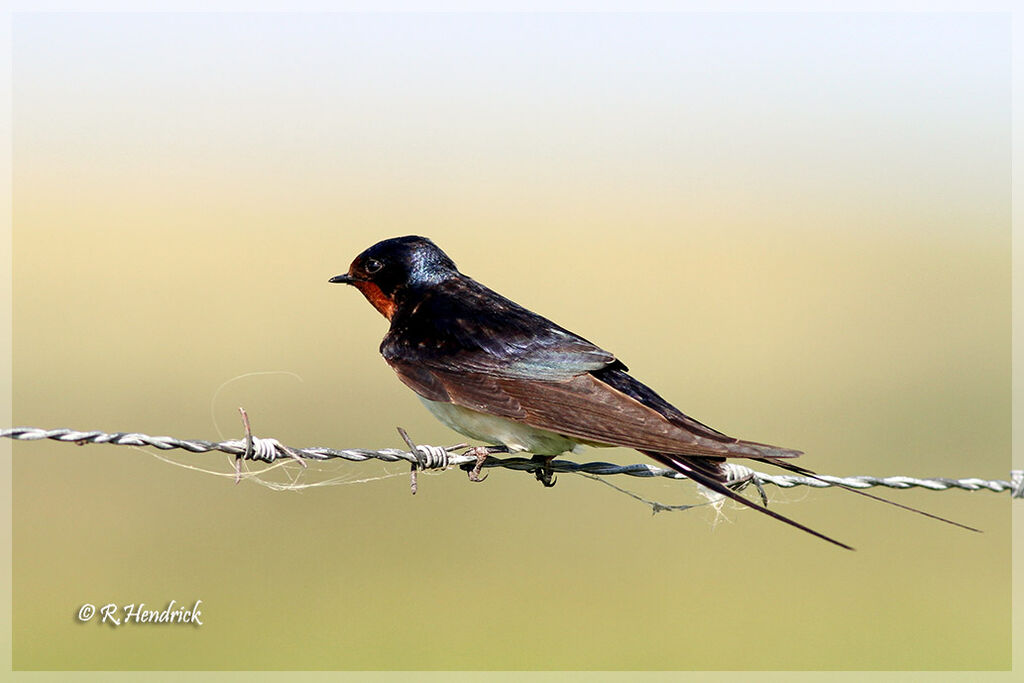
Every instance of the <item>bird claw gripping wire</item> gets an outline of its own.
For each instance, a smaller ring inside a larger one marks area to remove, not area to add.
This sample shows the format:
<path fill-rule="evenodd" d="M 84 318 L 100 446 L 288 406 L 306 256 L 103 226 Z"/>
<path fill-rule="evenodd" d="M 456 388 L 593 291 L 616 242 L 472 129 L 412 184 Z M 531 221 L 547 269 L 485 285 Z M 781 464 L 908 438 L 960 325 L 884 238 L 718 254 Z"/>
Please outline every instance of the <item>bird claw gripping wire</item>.
<path fill-rule="evenodd" d="M 484 446 L 477 446 L 468 450 L 465 454 L 476 458 L 476 461 L 472 468 L 468 470 L 468 477 L 470 481 L 478 483 L 484 481 L 488 475 L 481 476 L 481 470 L 491 452 L 489 448 Z"/>
<path fill-rule="evenodd" d="M 540 465 L 533 470 L 537 480 L 540 481 L 545 488 L 549 488 L 554 486 L 556 482 L 556 478 L 553 471 L 551 464 L 555 456 L 540 456 L 534 455 L 532 460 Z"/>

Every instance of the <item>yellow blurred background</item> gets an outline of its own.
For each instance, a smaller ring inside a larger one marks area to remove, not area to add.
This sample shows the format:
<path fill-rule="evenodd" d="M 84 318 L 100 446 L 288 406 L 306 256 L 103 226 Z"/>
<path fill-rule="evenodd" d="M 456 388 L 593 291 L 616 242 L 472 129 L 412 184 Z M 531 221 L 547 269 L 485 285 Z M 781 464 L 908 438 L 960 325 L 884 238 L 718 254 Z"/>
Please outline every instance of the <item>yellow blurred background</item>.
<path fill-rule="evenodd" d="M 616 353 L 633 372 L 685 412 L 731 435 L 805 450 L 802 464 L 822 473 L 1007 478 L 1010 469 L 1009 34 L 1005 15 L 186 15 L 18 15 L 14 24 L 14 423 L 212 439 L 240 437 L 237 406 L 248 409 L 256 433 L 296 446 L 399 447 L 398 424 L 423 444 L 461 441 L 431 417 L 376 353 L 387 324 L 355 291 L 327 284 L 359 251 L 382 238 L 427 234 L 474 278 Z M 332 462 L 301 473 L 299 483 L 343 482 L 290 493 L 173 466 L 139 450 L 33 442 L 13 446 L 13 661 L 15 669 L 862 669 L 996 670 L 1010 667 L 1010 497 L 986 492 L 889 491 L 885 496 L 985 529 L 977 535 L 835 490 L 768 490 L 774 508 L 858 548 L 847 553 L 735 505 L 661 514 L 592 480 L 563 474 L 550 491 L 522 473 L 492 470 L 486 484 L 470 484 L 461 472 L 420 476 L 419 494 L 410 496 L 405 466 Z M 74 619 L 82 604 L 203 600 L 204 626 L 103 626 Z M 703 501 L 688 484 L 615 478 L 611 482 L 666 504 Z M 168 453 L 176 462 L 230 473 L 227 456 Z M 644 461 L 637 452 L 591 450 L 573 460 Z"/>

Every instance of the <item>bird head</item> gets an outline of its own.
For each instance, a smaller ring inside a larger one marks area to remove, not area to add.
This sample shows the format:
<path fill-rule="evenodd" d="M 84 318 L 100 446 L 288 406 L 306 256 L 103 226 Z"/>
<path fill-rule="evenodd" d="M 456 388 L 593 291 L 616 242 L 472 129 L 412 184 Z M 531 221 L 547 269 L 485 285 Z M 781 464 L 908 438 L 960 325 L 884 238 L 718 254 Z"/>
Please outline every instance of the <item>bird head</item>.
<path fill-rule="evenodd" d="M 356 287 L 380 313 L 390 320 L 394 313 L 399 300 L 410 292 L 446 280 L 459 274 L 454 262 L 428 238 L 417 236 L 406 236 L 381 241 L 365 250 L 354 259 L 347 273 L 332 277 L 328 282 L 350 284 Z"/>

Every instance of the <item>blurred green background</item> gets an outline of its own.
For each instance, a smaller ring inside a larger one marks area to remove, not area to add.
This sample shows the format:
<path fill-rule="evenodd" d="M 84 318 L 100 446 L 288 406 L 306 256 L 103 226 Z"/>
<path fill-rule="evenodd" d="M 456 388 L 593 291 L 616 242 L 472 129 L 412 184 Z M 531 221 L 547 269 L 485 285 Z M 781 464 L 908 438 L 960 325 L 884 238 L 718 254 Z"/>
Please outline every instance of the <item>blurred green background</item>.
<path fill-rule="evenodd" d="M 237 406 L 247 407 L 256 433 L 296 446 L 397 447 L 400 424 L 419 442 L 445 444 L 462 440 L 434 421 L 376 353 L 387 325 L 356 292 L 325 282 L 378 239 L 409 233 L 429 235 L 471 276 L 613 351 L 642 379 L 694 417 L 733 435 L 806 450 L 803 464 L 823 473 L 1007 478 L 1010 465 L 1009 19 L 998 15 L 54 15 L 17 15 L 14 24 L 14 423 L 216 439 L 240 436 Z M 734 505 L 662 515 L 594 481 L 565 475 L 548 491 L 524 474 L 494 470 L 485 484 L 472 486 L 461 472 L 420 476 L 420 493 L 410 496 L 405 467 L 331 462 L 301 473 L 299 483 L 343 482 L 286 493 L 170 465 L 135 449 L 38 443 L 14 445 L 13 660 L 15 669 L 1004 669 L 1010 666 L 1009 498 L 985 492 L 888 492 L 886 496 L 985 529 L 975 535 L 839 491 L 769 490 L 773 507 L 859 548 L 847 553 Z M 141 602 L 160 609 L 170 600 L 203 602 L 204 626 L 107 627 L 74 619 L 82 603 Z M 702 501 L 688 484 L 614 479 L 616 484 L 667 504 Z M 226 456 L 171 454 L 177 462 L 230 473 Z M 574 458 L 638 463 L 640 454 L 611 449 Z"/>

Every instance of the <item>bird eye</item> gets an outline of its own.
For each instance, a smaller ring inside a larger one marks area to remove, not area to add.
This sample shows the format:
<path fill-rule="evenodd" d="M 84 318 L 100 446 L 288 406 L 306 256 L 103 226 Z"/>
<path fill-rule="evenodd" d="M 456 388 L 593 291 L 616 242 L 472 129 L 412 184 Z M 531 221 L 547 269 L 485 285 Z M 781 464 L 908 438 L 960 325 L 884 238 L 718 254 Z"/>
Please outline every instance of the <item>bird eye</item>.
<path fill-rule="evenodd" d="M 368 259 L 364 265 L 365 272 L 372 274 L 378 272 L 384 266 L 381 262 L 375 259 Z"/>

